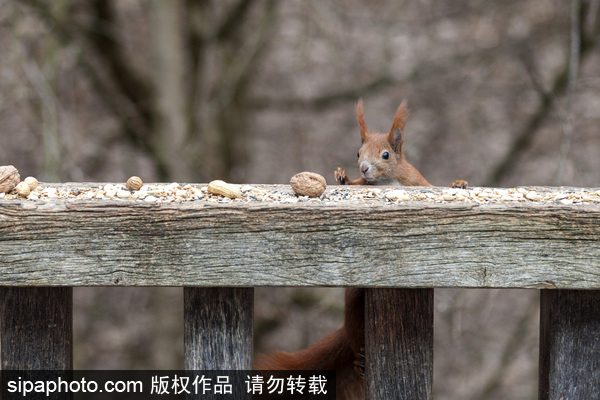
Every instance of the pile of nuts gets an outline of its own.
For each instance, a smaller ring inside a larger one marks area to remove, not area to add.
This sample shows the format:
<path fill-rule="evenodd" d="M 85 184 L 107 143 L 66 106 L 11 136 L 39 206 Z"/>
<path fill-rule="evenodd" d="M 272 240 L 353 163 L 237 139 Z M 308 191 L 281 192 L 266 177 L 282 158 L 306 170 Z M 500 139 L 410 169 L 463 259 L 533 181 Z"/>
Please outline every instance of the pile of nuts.
<path fill-rule="evenodd" d="M 26 197 L 34 190 L 38 187 L 38 182 L 36 178 L 30 176 L 21 181 L 20 180 L 20 176 L 17 169 L 11 165 L 6 166 L 0 166 L 0 193 L 9 193 L 14 189 L 19 196 Z"/>

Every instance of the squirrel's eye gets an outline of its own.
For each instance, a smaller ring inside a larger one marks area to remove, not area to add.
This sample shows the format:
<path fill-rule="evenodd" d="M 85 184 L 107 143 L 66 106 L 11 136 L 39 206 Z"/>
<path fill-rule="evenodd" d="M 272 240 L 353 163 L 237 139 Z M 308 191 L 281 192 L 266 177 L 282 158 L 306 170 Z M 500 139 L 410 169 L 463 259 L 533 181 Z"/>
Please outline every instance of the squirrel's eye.
<path fill-rule="evenodd" d="M 388 152 L 384 152 L 382 155 L 382 158 L 385 160 L 389 159 L 389 154 Z"/>
<path fill-rule="evenodd" d="M 360 153 L 357 153 L 357 157 L 359 158 L 360 157 Z"/>

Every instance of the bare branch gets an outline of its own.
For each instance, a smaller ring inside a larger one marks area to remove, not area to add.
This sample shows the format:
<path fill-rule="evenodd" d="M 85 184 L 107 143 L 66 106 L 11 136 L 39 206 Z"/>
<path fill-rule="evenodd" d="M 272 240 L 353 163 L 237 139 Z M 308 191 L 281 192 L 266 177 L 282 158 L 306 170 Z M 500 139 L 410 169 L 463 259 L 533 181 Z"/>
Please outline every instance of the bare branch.
<path fill-rule="evenodd" d="M 571 68 L 576 66 L 578 69 L 582 62 L 591 52 L 596 46 L 597 42 L 597 32 L 587 35 L 579 22 L 578 26 L 578 31 L 575 35 L 581 43 L 576 61 L 572 61 L 572 46 L 570 43 L 570 48 L 569 55 L 562 70 L 556 76 L 552 86 L 547 95 L 541 95 L 540 104 L 537 111 L 531 118 L 522 131 L 517 135 L 505 157 L 493 170 L 489 176 L 485 181 L 484 185 L 489 186 L 496 186 L 501 184 L 502 180 L 514 170 L 521 155 L 530 149 L 535 136 L 548 116 L 556 99 L 565 94 L 568 88 L 571 74 L 577 75 L 578 71 L 572 71 Z M 587 12 L 590 7 L 580 7 L 581 12 Z M 583 19 L 580 15 L 579 21 Z"/>
<path fill-rule="evenodd" d="M 519 56 L 519 59 L 523 65 L 526 72 L 532 84 L 534 89 L 538 94 L 542 98 L 547 97 L 550 95 L 547 89 L 545 88 L 540 76 L 539 69 L 534 59 L 532 50 L 528 43 L 524 42 L 519 48 L 518 52 Z"/>
<path fill-rule="evenodd" d="M 151 90 L 147 82 L 140 78 L 140 71 L 134 71 L 131 62 L 126 60 L 122 48 L 116 39 L 114 33 L 115 18 L 112 0 L 95 0 L 93 4 L 96 15 L 95 14 L 94 24 L 91 29 L 81 31 L 87 41 L 92 44 L 99 55 L 101 60 L 106 66 L 110 72 L 111 77 L 118 86 L 122 92 L 136 107 L 139 111 L 140 115 L 147 125 L 150 126 L 152 121 Z"/>
<path fill-rule="evenodd" d="M 82 53 L 78 60 L 84 70 L 93 83 L 96 90 L 106 105 L 120 121 L 126 138 L 153 159 L 159 176 L 163 177 L 167 176 L 167 168 L 155 154 L 155 150 L 149 138 L 153 121 L 151 103 L 152 94 L 149 86 L 139 78 L 140 74 L 127 62 L 121 48 L 111 32 L 114 24 L 113 10 L 109 0 L 97 0 L 93 3 L 97 18 L 92 28 L 79 25 L 68 19 L 57 19 L 52 13 L 51 6 L 45 2 L 38 0 L 27 0 L 27 4 L 32 7 L 39 16 L 53 26 L 52 32 L 57 36 L 58 40 L 67 45 L 76 44 Z"/>
<path fill-rule="evenodd" d="M 572 0 L 571 7 L 570 52 L 569 67 L 566 98 L 566 104 L 561 117 L 562 121 L 562 136 L 559 160 L 556 173 L 555 184 L 559 186 L 562 182 L 562 178 L 566 164 L 568 160 L 573 136 L 573 98 L 576 88 L 576 84 L 579 68 L 582 34 L 581 19 L 581 0 Z"/>
<path fill-rule="evenodd" d="M 89 42 L 90 31 L 74 23 L 70 20 L 59 20 L 52 14 L 50 5 L 39 0 L 27 0 L 27 4 L 31 6 L 41 18 L 53 26 L 52 31 L 63 44 L 68 45 L 76 44 L 82 53 L 78 60 L 93 82 L 95 87 L 107 105 L 122 122 L 129 137 L 135 142 L 147 135 L 148 125 L 143 122 L 149 119 L 144 117 L 144 121 L 140 121 L 139 114 L 135 103 L 133 103 L 130 96 L 126 96 L 115 83 L 113 74 L 108 74 L 107 69 L 102 67 L 106 61 Z M 133 73 L 122 72 L 128 75 Z"/>
<path fill-rule="evenodd" d="M 400 82 L 400 80 L 388 75 L 382 75 L 369 82 L 337 92 L 327 94 L 309 99 L 293 98 L 282 98 L 278 99 L 264 98 L 256 98 L 251 100 L 249 104 L 252 108 L 257 109 L 271 108 L 272 109 L 291 109 L 302 108 L 314 110 L 321 110 L 325 107 L 329 107 L 350 101 L 355 102 L 359 97 L 368 95 L 396 84 Z"/>
<path fill-rule="evenodd" d="M 255 0 L 240 0 L 233 8 L 227 16 L 217 31 L 215 36 L 219 42 L 225 41 L 230 39 L 238 30 L 241 25 L 240 21 L 246 16 L 248 12 Z"/>

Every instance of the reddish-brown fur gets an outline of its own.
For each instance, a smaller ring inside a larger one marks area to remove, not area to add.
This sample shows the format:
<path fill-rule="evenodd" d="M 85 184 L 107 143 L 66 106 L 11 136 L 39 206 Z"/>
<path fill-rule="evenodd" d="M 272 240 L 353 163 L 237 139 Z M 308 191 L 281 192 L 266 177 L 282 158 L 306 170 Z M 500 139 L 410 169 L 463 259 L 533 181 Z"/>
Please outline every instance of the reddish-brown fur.
<path fill-rule="evenodd" d="M 336 400 L 358 400 L 364 398 L 364 381 L 356 370 L 356 362 L 364 347 L 364 290 L 359 288 L 348 288 L 345 294 L 345 319 L 344 326 L 323 338 L 306 349 L 294 353 L 278 352 L 268 355 L 259 355 L 255 362 L 255 369 L 260 370 L 336 370 Z"/>

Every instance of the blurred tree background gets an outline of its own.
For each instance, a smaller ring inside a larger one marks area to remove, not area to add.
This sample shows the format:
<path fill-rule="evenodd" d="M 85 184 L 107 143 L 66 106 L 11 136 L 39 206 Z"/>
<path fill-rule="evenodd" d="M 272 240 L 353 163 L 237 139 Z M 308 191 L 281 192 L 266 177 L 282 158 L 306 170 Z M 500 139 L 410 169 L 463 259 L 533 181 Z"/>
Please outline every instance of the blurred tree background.
<path fill-rule="evenodd" d="M 600 0 L 409 1 L 305 0 L 0 0 L 0 147 L 0 165 L 14 164 L 24 176 L 33 175 L 44 181 L 123 181 L 135 174 L 147 181 L 205 182 L 216 178 L 239 183 L 287 183 L 294 173 L 306 170 L 321 173 L 333 185 L 332 171 L 339 165 L 353 172 L 360 143 L 353 106 L 359 97 L 364 98 L 367 124 L 373 129 L 387 131 L 398 103 L 405 97 L 413 110 L 406 130 L 405 155 L 432 183 L 444 185 L 460 177 L 474 186 L 555 185 L 599 186 L 600 182 L 600 54 L 598 50 Z M 436 399 L 531 399 L 536 397 L 537 335 L 537 292 L 437 290 L 436 295 Z M 76 289 L 77 368 L 181 368 L 181 289 L 126 289 Z M 256 351 L 300 348 L 340 325 L 341 289 L 314 290 L 290 289 L 257 289 Z"/>

